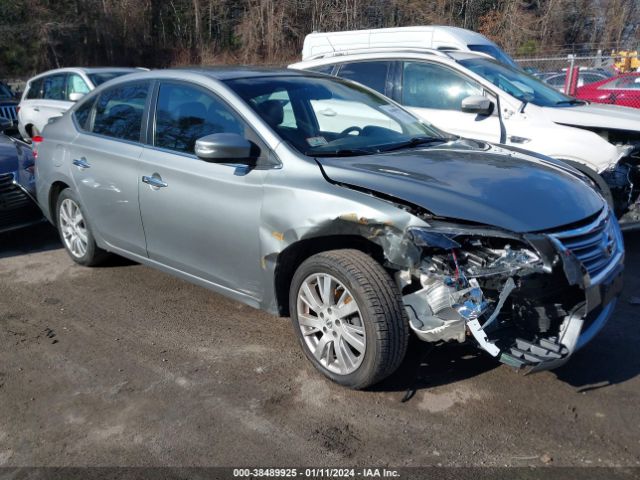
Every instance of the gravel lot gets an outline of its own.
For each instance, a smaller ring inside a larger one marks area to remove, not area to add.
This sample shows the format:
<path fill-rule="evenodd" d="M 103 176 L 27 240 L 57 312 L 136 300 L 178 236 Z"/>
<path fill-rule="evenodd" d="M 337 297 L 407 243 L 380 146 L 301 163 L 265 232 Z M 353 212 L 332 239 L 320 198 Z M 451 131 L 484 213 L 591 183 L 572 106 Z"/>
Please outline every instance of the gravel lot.
<path fill-rule="evenodd" d="M 427 465 L 484 466 L 573 465 L 640 466 L 640 306 L 629 301 L 640 294 L 640 234 L 627 235 L 626 286 L 615 316 L 597 339 L 558 371 L 523 376 L 468 347 L 453 346 L 429 351 L 428 345 L 415 342 L 400 372 L 372 391 L 354 392 L 325 381 L 302 356 L 288 319 L 279 319 L 151 269 L 122 260 L 94 270 L 77 266 L 66 256 L 52 229 L 45 225 L 0 237 L 0 466 L 170 465 L 209 466 L 422 466 Z M 402 402 L 409 388 L 416 391 L 408 401 Z"/>

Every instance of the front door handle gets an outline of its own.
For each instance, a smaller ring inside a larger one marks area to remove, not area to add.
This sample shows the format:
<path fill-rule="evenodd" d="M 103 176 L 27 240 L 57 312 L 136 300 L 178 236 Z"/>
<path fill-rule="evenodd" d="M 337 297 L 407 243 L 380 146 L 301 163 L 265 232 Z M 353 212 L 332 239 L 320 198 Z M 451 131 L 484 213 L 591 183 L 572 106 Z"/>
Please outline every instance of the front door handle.
<path fill-rule="evenodd" d="M 92 166 L 87 162 L 86 158 L 83 157 L 79 159 L 75 159 L 72 161 L 73 165 L 77 166 L 78 168 L 82 170 L 90 168 Z"/>
<path fill-rule="evenodd" d="M 35 107 L 34 106 L 33 111 L 38 112 L 41 110 L 37 107 Z"/>
<path fill-rule="evenodd" d="M 165 182 L 160 178 L 156 176 L 143 176 L 141 181 L 153 187 L 160 188 L 168 187 L 168 184 Z"/>

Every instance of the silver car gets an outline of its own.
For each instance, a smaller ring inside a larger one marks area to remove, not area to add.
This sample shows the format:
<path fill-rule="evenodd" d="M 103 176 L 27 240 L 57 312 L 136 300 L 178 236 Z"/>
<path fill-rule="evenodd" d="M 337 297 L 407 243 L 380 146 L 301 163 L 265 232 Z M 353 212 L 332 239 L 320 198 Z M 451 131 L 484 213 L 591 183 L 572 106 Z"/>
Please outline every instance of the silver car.
<path fill-rule="evenodd" d="M 619 227 L 608 206 L 583 175 L 558 161 L 512 148 L 446 135 L 370 89 L 344 80 L 307 72 L 248 69 L 161 70 L 129 75 L 96 89 L 58 120 L 48 125 L 37 148 L 37 197 L 46 216 L 56 225 L 70 257 L 79 264 L 93 266 L 112 252 L 162 270 L 276 315 L 290 316 L 304 353 L 321 372 L 336 382 L 354 388 L 368 387 L 394 372 L 403 361 L 410 333 L 427 342 L 473 342 L 503 363 L 531 370 L 555 368 L 595 335 L 611 315 L 620 291 L 624 249 Z"/>

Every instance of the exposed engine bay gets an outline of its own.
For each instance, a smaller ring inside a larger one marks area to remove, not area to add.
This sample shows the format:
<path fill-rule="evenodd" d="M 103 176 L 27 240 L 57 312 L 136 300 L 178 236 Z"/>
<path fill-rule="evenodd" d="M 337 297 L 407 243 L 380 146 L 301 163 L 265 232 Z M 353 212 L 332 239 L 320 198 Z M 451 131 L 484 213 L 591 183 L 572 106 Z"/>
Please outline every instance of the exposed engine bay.
<path fill-rule="evenodd" d="M 534 371 L 554 368 L 565 362 L 575 349 L 584 323 L 592 320 L 597 311 L 588 299 L 588 290 L 599 287 L 591 282 L 589 271 L 576 256 L 551 235 L 538 235 L 535 241 L 530 242 L 525 239 L 435 233 L 419 229 L 412 232 L 413 242 L 422 248 L 422 257 L 417 269 L 396 272 L 396 280 L 400 287 L 412 330 L 420 339 L 429 342 L 453 341 L 464 342 L 473 338 L 481 348 L 505 364 Z M 578 239 L 584 243 L 600 241 L 586 236 Z M 586 248 L 574 243 L 576 252 Z"/>

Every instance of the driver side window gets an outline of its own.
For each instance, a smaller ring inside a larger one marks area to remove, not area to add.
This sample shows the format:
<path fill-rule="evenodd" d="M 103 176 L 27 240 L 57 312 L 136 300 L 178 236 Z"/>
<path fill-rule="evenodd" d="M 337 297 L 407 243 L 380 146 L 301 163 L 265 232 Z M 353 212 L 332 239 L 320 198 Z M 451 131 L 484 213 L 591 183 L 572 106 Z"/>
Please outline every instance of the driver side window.
<path fill-rule="evenodd" d="M 218 133 L 235 133 L 244 136 L 245 130 L 242 122 L 230 110 L 223 102 L 198 87 L 176 83 L 161 83 L 159 90 L 155 118 L 154 145 L 158 147 L 186 153 L 193 154 L 196 140 L 207 135 Z"/>
<path fill-rule="evenodd" d="M 472 95 L 483 95 L 483 90 L 481 86 L 456 72 L 440 65 L 423 62 L 405 62 L 403 66 L 402 95 L 402 104 L 406 106 L 411 107 L 461 111 L 461 104 L 463 99 Z"/>

